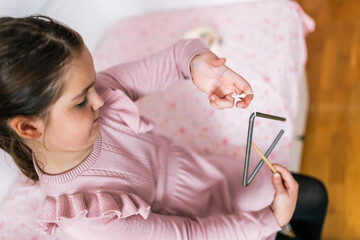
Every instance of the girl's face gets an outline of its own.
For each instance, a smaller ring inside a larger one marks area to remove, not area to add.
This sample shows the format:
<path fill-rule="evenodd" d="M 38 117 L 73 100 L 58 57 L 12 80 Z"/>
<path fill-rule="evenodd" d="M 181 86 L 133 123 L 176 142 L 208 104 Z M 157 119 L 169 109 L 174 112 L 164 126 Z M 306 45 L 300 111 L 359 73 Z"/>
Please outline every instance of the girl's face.
<path fill-rule="evenodd" d="M 49 124 L 46 128 L 44 135 L 45 146 L 48 151 L 67 152 L 79 151 L 87 149 L 92 146 L 100 130 L 98 121 L 99 113 L 99 109 L 104 103 L 103 99 L 99 96 L 94 87 L 95 80 L 96 76 L 93 63 L 92 57 L 85 45 L 80 55 L 74 59 L 65 67 L 64 82 L 64 88 L 61 96 L 52 107 L 50 111 L 50 120 Z"/>

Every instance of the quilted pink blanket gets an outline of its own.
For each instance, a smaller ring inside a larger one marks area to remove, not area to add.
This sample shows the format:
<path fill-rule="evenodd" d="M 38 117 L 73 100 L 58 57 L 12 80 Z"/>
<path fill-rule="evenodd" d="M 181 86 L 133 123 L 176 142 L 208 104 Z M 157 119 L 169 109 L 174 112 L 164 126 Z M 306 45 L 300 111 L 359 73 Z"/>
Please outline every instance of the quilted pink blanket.
<path fill-rule="evenodd" d="M 268 1 L 253 3 L 244 3 L 226 6 L 181 10 L 147 15 L 120 21 L 106 34 L 94 57 L 97 70 L 101 70 L 114 64 L 135 60 L 167 47 L 179 39 L 187 31 L 200 27 L 210 27 L 220 36 L 221 42 L 218 55 L 228 58 L 227 64 L 251 83 L 255 96 L 250 110 L 286 117 L 287 122 L 279 122 L 263 119 L 256 120 L 253 140 L 262 151 L 266 150 L 281 129 L 285 129 L 285 134 L 271 154 L 268 160 L 286 165 L 292 143 L 293 121 L 297 113 L 299 101 L 299 82 L 303 73 L 306 56 L 305 34 L 314 29 L 314 22 L 302 10 L 297 3 L 290 1 Z M 239 160 L 233 164 L 243 164 L 244 158 L 249 111 L 240 109 L 216 110 L 211 108 L 205 95 L 194 87 L 190 81 L 184 81 L 164 92 L 160 92 L 142 99 L 137 103 L 142 113 L 156 123 L 155 131 L 193 148 L 202 153 L 208 154 L 215 153 L 234 157 Z M 25 184 L 20 179 L 0 208 L 0 240 L 21 239 L 37 240 L 42 239 L 69 239 L 61 232 L 51 237 L 39 235 L 34 229 L 35 225 L 33 219 L 41 202 L 40 192 L 38 186 Z M 253 151 L 251 155 L 252 168 L 261 158 Z M 266 166 L 260 171 L 267 171 Z"/>

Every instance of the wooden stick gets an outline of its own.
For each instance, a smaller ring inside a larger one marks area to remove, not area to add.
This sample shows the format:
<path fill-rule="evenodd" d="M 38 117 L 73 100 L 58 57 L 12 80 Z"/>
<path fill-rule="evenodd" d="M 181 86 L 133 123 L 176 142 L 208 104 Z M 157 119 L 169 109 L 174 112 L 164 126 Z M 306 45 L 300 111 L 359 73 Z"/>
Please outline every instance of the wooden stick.
<path fill-rule="evenodd" d="M 251 143 L 254 148 L 257 152 L 262 158 L 264 161 L 272 171 L 274 173 L 276 173 L 277 172 L 273 165 L 269 162 L 269 161 L 263 154 L 259 149 L 254 143 L 253 141 L 252 143 Z"/>

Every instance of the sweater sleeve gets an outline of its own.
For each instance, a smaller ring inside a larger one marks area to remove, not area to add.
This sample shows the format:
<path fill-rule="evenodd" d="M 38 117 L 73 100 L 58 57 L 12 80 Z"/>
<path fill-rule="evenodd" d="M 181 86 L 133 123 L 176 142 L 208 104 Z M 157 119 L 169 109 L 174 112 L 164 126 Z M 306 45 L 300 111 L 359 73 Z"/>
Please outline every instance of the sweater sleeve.
<path fill-rule="evenodd" d="M 195 218 L 193 219 L 175 216 L 160 215 L 152 212 L 146 220 L 138 215 L 134 215 L 127 218 L 120 219 L 115 216 L 110 216 L 94 219 L 87 218 L 69 225 L 66 227 L 61 226 L 61 220 L 59 227 L 68 234 L 76 239 L 107 239 L 109 240 L 126 239 L 130 240 L 134 239 L 181 240 L 190 239 L 200 240 L 225 239 L 229 240 L 234 239 L 251 239 L 264 239 L 281 230 L 269 207 L 259 211 L 250 213 L 237 213 L 230 215 L 226 215 L 203 218 Z"/>
<path fill-rule="evenodd" d="M 185 78 L 191 78 L 190 69 L 190 63 L 193 57 L 204 52 L 210 51 L 200 39 L 191 39 L 189 40 L 181 40 L 167 49 L 140 60 L 133 62 L 116 65 L 102 72 L 98 73 L 97 78 L 98 83 L 105 87 L 113 89 L 120 89 L 134 101 L 148 94 L 158 91 L 164 90 L 176 82 Z"/>

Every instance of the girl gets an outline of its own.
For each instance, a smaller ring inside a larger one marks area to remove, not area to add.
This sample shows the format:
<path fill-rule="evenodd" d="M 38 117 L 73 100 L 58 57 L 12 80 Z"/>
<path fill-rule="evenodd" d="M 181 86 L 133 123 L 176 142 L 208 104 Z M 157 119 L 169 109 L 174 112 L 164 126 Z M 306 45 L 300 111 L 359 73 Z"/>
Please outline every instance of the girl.
<path fill-rule="evenodd" d="M 0 146 L 11 155 L 22 172 L 31 179 L 39 182 L 44 198 L 44 202 L 36 219 L 38 229 L 51 235 L 58 228 L 77 239 L 265 239 L 271 237 L 290 220 L 295 208 L 299 185 L 284 167 L 276 165 L 277 172 L 272 179 L 275 190 L 274 199 L 270 206 L 260 206 L 258 210 L 250 212 L 240 211 L 241 195 L 238 199 L 241 169 L 235 171 L 229 166 L 220 166 L 218 156 L 204 157 L 165 138 L 151 133 L 152 124 L 140 116 L 134 101 L 147 94 L 164 89 L 171 84 L 184 78 L 191 78 L 196 86 L 209 95 L 210 104 L 216 108 L 221 109 L 234 106 L 232 93 L 247 94 L 245 100 L 237 103 L 237 107 L 247 108 L 253 97 L 249 84 L 240 76 L 225 66 L 225 58 L 219 58 L 198 40 L 182 40 L 164 51 L 137 62 L 119 65 L 100 73 L 95 73 L 91 55 L 79 34 L 45 16 L 20 18 L 0 17 Z"/>

